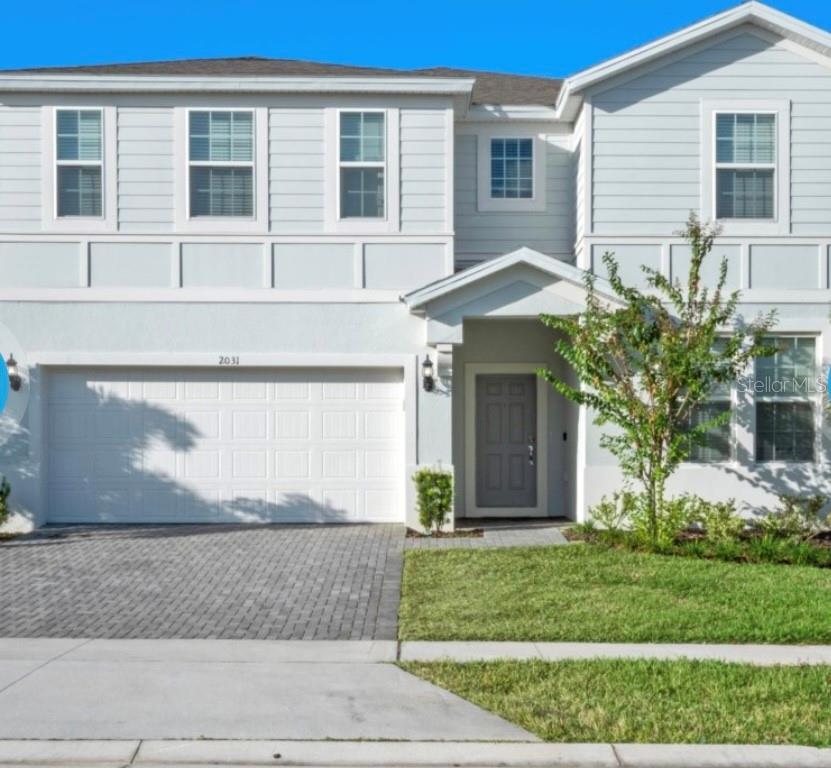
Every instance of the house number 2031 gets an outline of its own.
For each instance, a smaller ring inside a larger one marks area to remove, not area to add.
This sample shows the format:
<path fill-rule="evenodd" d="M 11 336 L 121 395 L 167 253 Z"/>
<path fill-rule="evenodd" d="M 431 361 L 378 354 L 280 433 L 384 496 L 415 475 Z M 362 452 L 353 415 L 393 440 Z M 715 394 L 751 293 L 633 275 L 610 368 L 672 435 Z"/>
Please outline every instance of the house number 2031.
<path fill-rule="evenodd" d="M 230 356 L 220 355 L 218 362 L 220 366 L 236 366 L 240 365 L 240 360 L 239 356 Z"/>

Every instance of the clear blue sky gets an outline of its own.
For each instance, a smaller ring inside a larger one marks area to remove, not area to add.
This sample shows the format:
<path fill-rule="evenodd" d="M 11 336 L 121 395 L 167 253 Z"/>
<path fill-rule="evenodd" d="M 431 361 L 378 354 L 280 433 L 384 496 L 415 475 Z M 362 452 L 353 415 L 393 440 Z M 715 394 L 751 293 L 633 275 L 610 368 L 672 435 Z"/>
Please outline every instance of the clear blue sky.
<path fill-rule="evenodd" d="M 730 0 L 699 0 L 695 3 L 660 0 L 418 0 L 352 1 L 340 0 L 88 0 L 4 0 L 2 11 L 3 44 L 0 48 L 0 68 L 224 56 L 253 55 L 404 68 L 439 65 L 556 76 L 564 76 L 732 6 Z M 826 29 L 831 29 L 831 2 L 827 0 L 776 0 L 775 7 Z"/>

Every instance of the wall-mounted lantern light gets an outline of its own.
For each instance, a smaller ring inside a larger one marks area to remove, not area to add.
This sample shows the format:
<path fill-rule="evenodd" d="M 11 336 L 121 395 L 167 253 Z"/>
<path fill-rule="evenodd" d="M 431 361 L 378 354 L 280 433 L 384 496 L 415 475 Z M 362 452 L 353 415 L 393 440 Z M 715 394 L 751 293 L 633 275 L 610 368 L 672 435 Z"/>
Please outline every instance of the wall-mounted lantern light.
<path fill-rule="evenodd" d="M 8 374 L 10 388 L 16 392 L 20 390 L 22 385 L 22 379 L 18 368 L 18 364 L 13 355 L 11 353 L 6 361 L 6 366 Z"/>
<path fill-rule="evenodd" d="M 434 369 L 433 363 L 428 354 L 422 364 L 422 373 L 423 387 L 426 392 L 432 392 L 435 386 Z"/>

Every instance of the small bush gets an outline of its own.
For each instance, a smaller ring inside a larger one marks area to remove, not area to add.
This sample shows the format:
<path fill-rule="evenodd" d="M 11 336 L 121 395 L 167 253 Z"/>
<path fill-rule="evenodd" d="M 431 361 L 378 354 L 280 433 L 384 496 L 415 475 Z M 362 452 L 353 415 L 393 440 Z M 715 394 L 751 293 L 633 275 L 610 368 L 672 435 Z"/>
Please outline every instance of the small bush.
<path fill-rule="evenodd" d="M 452 507 L 453 495 L 453 476 L 451 472 L 437 468 L 421 468 L 412 476 L 416 486 L 419 521 L 425 530 L 440 532 L 447 521 L 448 516 Z"/>
<path fill-rule="evenodd" d="M 746 522 L 736 511 L 735 501 L 731 499 L 725 502 L 708 502 L 703 500 L 699 502 L 696 522 L 703 527 L 707 538 L 712 542 L 735 541 L 740 538 L 746 526 Z"/>
<path fill-rule="evenodd" d="M 0 481 L 0 526 L 7 521 L 9 515 L 8 498 L 11 492 L 11 487 L 4 476 Z"/>
<path fill-rule="evenodd" d="M 597 526 L 605 530 L 614 532 L 623 530 L 629 526 L 631 518 L 636 509 L 638 502 L 637 494 L 630 491 L 615 492 L 611 497 L 603 497 L 600 502 L 589 510 L 590 519 Z"/>
<path fill-rule="evenodd" d="M 802 496 L 784 494 L 779 496 L 780 506 L 764 515 L 756 522 L 756 527 L 764 536 L 795 541 L 802 541 L 810 538 L 826 528 L 828 521 L 828 513 L 823 511 L 827 502 L 827 498 L 821 494 Z"/>
<path fill-rule="evenodd" d="M 632 517 L 632 534 L 644 546 L 664 550 L 674 544 L 680 535 L 696 523 L 700 499 L 687 493 L 672 499 L 666 500 L 655 520 L 657 526 L 656 535 L 652 535 L 647 505 L 643 503 L 638 504 Z"/>

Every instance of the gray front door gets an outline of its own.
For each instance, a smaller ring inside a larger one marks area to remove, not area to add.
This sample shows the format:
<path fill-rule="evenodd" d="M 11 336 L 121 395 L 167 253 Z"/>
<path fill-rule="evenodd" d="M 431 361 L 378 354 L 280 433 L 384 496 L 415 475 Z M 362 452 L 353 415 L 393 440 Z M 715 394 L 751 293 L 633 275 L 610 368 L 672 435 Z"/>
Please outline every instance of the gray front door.
<path fill-rule="evenodd" d="M 537 404 L 536 400 L 537 382 L 534 374 L 482 374 L 476 376 L 476 505 L 481 508 L 531 508 L 537 506 L 537 476 L 536 457 L 537 437 L 536 420 Z"/>

